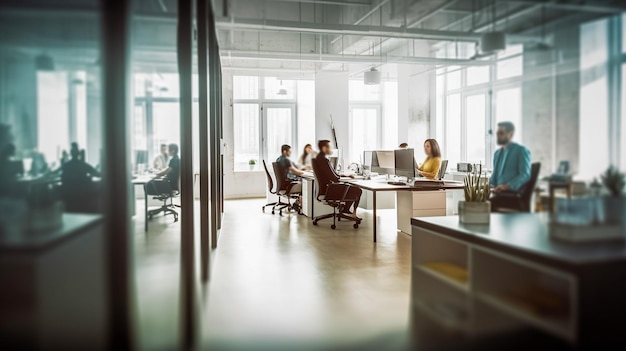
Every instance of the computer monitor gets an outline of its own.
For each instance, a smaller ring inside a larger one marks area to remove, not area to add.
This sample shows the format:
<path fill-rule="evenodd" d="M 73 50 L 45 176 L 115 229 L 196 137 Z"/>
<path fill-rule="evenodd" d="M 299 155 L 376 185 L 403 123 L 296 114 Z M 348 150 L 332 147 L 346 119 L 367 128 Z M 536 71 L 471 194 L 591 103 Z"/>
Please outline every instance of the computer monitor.
<path fill-rule="evenodd" d="M 369 167 L 370 170 L 372 166 L 372 164 L 374 151 L 364 151 L 362 163 L 363 168 L 364 167 Z"/>
<path fill-rule="evenodd" d="M 330 159 L 329 160 L 331 165 L 334 170 L 337 170 L 338 158 L 339 157 L 332 156 L 328 158 Z"/>
<path fill-rule="evenodd" d="M 148 158 L 148 151 L 146 150 L 135 150 L 135 162 L 136 168 L 139 172 L 140 165 L 145 165 L 149 163 Z"/>
<path fill-rule="evenodd" d="M 394 151 L 374 151 L 372 157 L 372 171 L 381 174 L 395 174 L 395 160 Z"/>
<path fill-rule="evenodd" d="M 410 178 L 415 178 L 414 153 L 414 149 L 400 149 L 394 150 L 395 166 L 395 175 Z"/>

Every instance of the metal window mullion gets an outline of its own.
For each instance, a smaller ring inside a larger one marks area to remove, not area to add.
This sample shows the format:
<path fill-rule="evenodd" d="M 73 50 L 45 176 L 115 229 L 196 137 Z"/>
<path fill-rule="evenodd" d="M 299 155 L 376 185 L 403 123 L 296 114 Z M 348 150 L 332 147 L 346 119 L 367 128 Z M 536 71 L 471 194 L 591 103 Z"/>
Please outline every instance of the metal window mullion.
<path fill-rule="evenodd" d="M 102 117 L 104 160 L 103 174 L 104 190 L 104 208 L 106 232 L 104 245 L 105 249 L 107 286 L 107 340 L 105 349 L 132 350 L 137 346 L 134 341 L 132 295 L 133 290 L 132 275 L 132 255 L 131 206 L 130 175 L 128 149 L 130 142 L 128 118 L 132 93 L 130 87 L 130 41 L 131 35 L 130 12 L 130 1 L 101 1 L 100 6 L 102 15 L 101 22 L 102 33 L 101 50 L 102 65 L 101 76 L 103 97 L 102 102 Z"/>
<path fill-rule="evenodd" d="M 192 17 L 193 9 L 192 0 L 178 0 L 177 52 L 180 92 L 180 154 L 184 156 L 180 160 L 181 243 L 181 253 L 180 257 L 181 269 L 181 291 L 180 295 L 181 307 L 180 319 L 181 325 L 180 345 L 182 349 L 193 349 L 195 344 L 196 330 L 195 281 L 194 221 L 193 167 L 192 78 L 192 41 L 193 36 Z"/>
<path fill-rule="evenodd" d="M 201 267 L 201 277 L 204 282 L 208 282 L 210 269 L 210 234 L 209 197 L 209 147 L 208 124 L 208 67 L 209 63 L 208 52 L 208 30 L 207 26 L 208 6 L 210 6 L 207 0 L 197 0 L 198 50 L 198 89 L 200 98 L 198 102 L 199 112 L 199 125 L 200 177 L 199 182 L 200 196 L 200 223 Z"/>

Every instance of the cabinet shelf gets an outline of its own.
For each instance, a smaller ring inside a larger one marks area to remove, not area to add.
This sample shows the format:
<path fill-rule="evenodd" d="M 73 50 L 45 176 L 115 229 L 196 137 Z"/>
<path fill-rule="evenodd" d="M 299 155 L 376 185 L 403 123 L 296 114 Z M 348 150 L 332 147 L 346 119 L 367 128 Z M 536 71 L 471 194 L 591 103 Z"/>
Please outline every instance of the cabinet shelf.
<path fill-rule="evenodd" d="M 486 304 L 502 312 L 547 332 L 573 342 L 575 338 L 575 334 L 567 318 L 551 318 L 544 316 L 536 315 L 528 311 L 526 311 L 505 300 L 504 298 L 489 294 L 483 293 L 477 293 L 477 297 Z"/>
<path fill-rule="evenodd" d="M 441 269 L 441 265 L 435 265 L 426 263 L 418 266 L 419 270 L 436 279 L 448 285 L 464 292 L 469 292 L 469 287 L 468 280 L 459 277 L 458 274 L 454 275 L 448 271 Z M 467 270 L 459 266 L 451 264 L 447 264 L 454 269 L 452 271 L 458 272 L 465 271 L 465 274 L 467 274 Z"/>

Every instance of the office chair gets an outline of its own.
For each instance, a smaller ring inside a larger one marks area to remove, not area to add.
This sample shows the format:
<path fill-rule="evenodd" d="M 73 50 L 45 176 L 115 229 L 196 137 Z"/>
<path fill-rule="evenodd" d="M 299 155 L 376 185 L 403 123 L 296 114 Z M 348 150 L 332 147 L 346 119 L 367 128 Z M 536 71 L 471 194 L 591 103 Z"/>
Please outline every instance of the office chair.
<path fill-rule="evenodd" d="M 271 175 L 267 167 L 265 160 L 263 160 L 263 166 L 266 174 L 268 190 L 269 190 L 270 194 L 275 195 L 277 195 L 277 191 L 274 187 L 274 183 Z M 271 202 L 266 204 L 262 207 L 262 211 L 264 212 L 266 207 L 272 206 L 272 214 L 275 214 L 275 208 L 280 202 L 280 196 L 279 198 L 279 202 Z"/>
<path fill-rule="evenodd" d="M 276 193 L 279 197 L 279 202 L 271 209 L 273 214 L 277 208 L 279 210 L 279 214 L 281 217 L 284 209 L 290 212 L 295 210 L 299 215 L 301 212 L 301 206 L 295 204 L 295 201 L 292 205 L 291 200 L 295 200 L 300 199 L 301 191 L 297 192 L 293 192 L 292 189 L 295 185 L 302 184 L 299 182 L 289 180 L 287 176 L 287 170 L 283 169 L 277 162 L 272 162 L 277 184 Z M 286 199 L 288 203 L 283 203 L 280 199 Z"/>
<path fill-rule="evenodd" d="M 354 202 L 357 207 L 356 200 L 358 199 L 351 199 L 347 197 L 350 185 L 341 183 L 336 183 L 329 179 L 324 178 L 324 173 L 320 171 L 316 162 L 313 162 L 313 168 L 315 176 L 316 196 L 317 201 L 318 201 L 333 208 L 333 213 L 320 216 L 313 218 L 313 225 L 317 225 L 320 220 L 332 218 L 333 222 L 331 229 L 336 229 L 336 221 L 343 219 L 350 221 L 354 221 L 353 228 L 357 229 L 361 223 L 361 219 L 346 215 L 343 212 L 347 203 Z"/>
<path fill-rule="evenodd" d="M 532 195 L 536 185 L 540 170 L 541 163 L 533 163 L 531 166 L 531 176 L 524 188 L 522 192 L 518 192 L 508 191 L 497 194 L 497 200 L 492 201 L 492 212 L 502 212 L 506 213 L 515 212 L 531 212 L 531 205 Z"/>
<path fill-rule="evenodd" d="M 437 180 L 443 180 L 445 173 L 447 169 L 448 164 L 448 160 L 442 160 L 441 162 L 440 169 L 437 176 Z"/>
<path fill-rule="evenodd" d="M 163 212 L 165 216 L 169 214 L 174 215 L 174 222 L 178 222 L 178 213 L 172 208 L 180 206 L 173 204 L 173 198 L 179 193 L 172 189 L 169 179 L 155 179 L 145 184 L 145 196 L 151 195 L 155 199 L 163 202 L 162 206 L 156 209 L 151 210 L 145 209 L 148 219 L 152 219 L 156 215 Z"/>

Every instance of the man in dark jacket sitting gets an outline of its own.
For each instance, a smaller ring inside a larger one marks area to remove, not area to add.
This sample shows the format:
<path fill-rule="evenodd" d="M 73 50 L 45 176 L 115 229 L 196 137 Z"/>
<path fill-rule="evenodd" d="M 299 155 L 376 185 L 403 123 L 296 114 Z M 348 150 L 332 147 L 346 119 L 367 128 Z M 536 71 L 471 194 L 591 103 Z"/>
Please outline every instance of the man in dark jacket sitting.
<path fill-rule="evenodd" d="M 331 164 L 327 157 L 328 156 L 332 155 L 332 151 L 329 140 L 319 140 L 318 145 L 320 151 L 317 156 L 313 161 L 315 164 L 314 169 L 316 169 L 316 176 L 320 185 L 319 193 L 321 196 L 325 194 L 328 184 L 339 182 L 340 176 L 331 165 Z M 342 212 L 352 214 L 353 218 L 361 219 L 357 217 L 357 209 L 362 192 L 361 188 L 350 186 L 346 196 L 349 199 L 355 199 L 355 201 L 348 201 Z"/>

